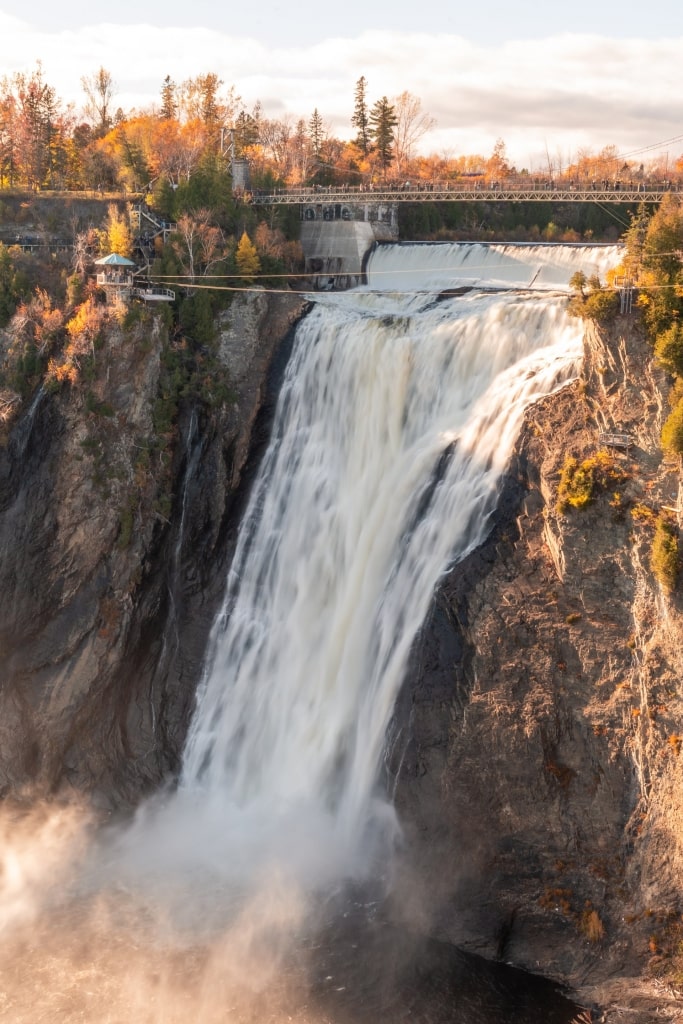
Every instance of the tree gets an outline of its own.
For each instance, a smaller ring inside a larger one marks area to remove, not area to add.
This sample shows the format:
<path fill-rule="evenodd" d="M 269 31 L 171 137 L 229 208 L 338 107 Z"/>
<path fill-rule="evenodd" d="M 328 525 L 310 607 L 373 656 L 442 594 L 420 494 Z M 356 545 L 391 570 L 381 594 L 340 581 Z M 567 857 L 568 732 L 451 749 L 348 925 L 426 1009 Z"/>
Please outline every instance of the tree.
<path fill-rule="evenodd" d="M 258 144 L 260 140 L 260 133 L 261 121 L 254 114 L 250 114 L 243 109 L 238 116 L 235 122 L 234 141 L 235 139 L 235 157 L 242 157 L 247 149 Z"/>
<path fill-rule="evenodd" d="M 394 100 L 395 106 L 396 126 L 394 134 L 395 160 L 400 173 L 412 159 L 415 147 L 425 134 L 433 129 L 436 124 L 436 120 L 421 110 L 421 100 L 405 90 Z"/>
<path fill-rule="evenodd" d="M 651 567 L 655 576 L 665 590 L 670 593 L 675 590 L 680 570 L 680 558 L 678 546 L 678 531 L 676 525 L 662 514 L 657 519 L 651 554 Z M 679 455 L 682 449 L 678 447 Z"/>
<path fill-rule="evenodd" d="M 661 433 L 661 444 L 664 451 L 674 455 L 683 455 L 683 400 L 679 400 L 663 425 Z"/>
<path fill-rule="evenodd" d="M 13 186 L 17 172 L 17 147 L 18 143 L 17 132 L 17 102 L 12 90 L 10 82 L 5 78 L 0 85 L 0 186 Z"/>
<path fill-rule="evenodd" d="M 70 125 L 67 117 L 63 114 L 54 88 L 44 81 L 42 67 L 39 61 L 32 74 L 16 73 L 12 80 L 16 102 L 16 148 L 15 153 L 20 179 L 31 188 L 54 187 L 57 177 L 64 173 L 66 164 L 66 140 Z"/>
<path fill-rule="evenodd" d="M 578 270 L 570 277 L 569 286 L 583 298 L 584 296 L 584 290 L 587 284 L 587 279 L 586 275 L 582 270 Z"/>
<path fill-rule="evenodd" d="M 667 330 L 657 336 L 655 343 L 655 356 L 658 363 L 671 374 L 683 378 L 683 325 L 674 322 Z"/>
<path fill-rule="evenodd" d="M 369 117 L 374 145 L 384 177 L 388 167 L 394 159 L 393 145 L 394 141 L 394 130 L 397 124 L 395 109 L 390 103 L 385 95 L 373 105 Z"/>
<path fill-rule="evenodd" d="M 650 217 L 645 205 L 641 203 L 636 213 L 631 215 L 631 222 L 623 237 L 626 250 L 622 263 L 625 274 L 631 283 L 639 283 L 643 267 L 644 248 L 647 235 Z"/>
<path fill-rule="evenodd" d="M 236 250 L 235 259 L 238 271 L 242 277 L 249 279 L 253 278 L 260 271 L 260 260 L 255 246 L 251 241 L 246 231 L 244 231 L 241 237 Z"/>
<path fill-rule="evenodd" d="M 199 209 L 192 215 L 187 213 L 180 217 L 177 223 L 177 231 L 171 242 L 172 248 L 178 258 L 190 286 L 201 276 L 205 276 L 213 266 L 224 258 L 224 240 L 221 230 L 211 221 L 211 212 L 207 209 Z"/>
<path fill-rule="evenodd" d="M 85 116 L 94 124 L 97 135 L 103 136 L 108 132 L 112 124 L 112 119 L 110 109 L 114 91 L 114 83 L 110 72 L 101 66 L 93 75 L 81 77 L 81 81 L 87 100 L 85 107 Z"/>
<path fill-rule="evenodd" d="M 676 283 L 680 274 L 682 263 L 680 254 L 683 249 L 683 215 L 679 197 L 673 193 L 667 193 L 649 222 L 643 249 L 643 257 L 645 262 L 656 271 L 659 282 L 672 285 Z"/>
<path fill-rule="evenodd" d="M 22 291 L 19 285 L 17 275 L 9 249 L 0 242 L 0 327 L 5 326 L 13 315 L 22 295 Z"/>
<path fill-rule="evenodd" d="M 491 156 L 487 162 L 487 172 L 490 178 L 495 179 L 504 178 L 510 175 L 511 169 L 507 157 L 505 141 L 499 137 L 496 142 Z"/>
<path fill-rule="evenodd" d="M 293 156 L 293 149 L 291 145 L 292 132 L 290 123 L 286 120 L 275 120 L 263 119 L 260 124 L 259 133 L 259 142 L 262 148 L 262 152 L 273 168 L 278 178 L 286 181 L 291 170 Z"/>
<path fill-rule="evenodd" d="M 159 114 L 160 118 L 167 121 L 174 120 L 177 115 L 178 106 L 176 98 L 176 85 L 168 74 L 164 80 L 161 91 L 161 108 Z"/>
<path fill-rule="evenodd" d="M 313 154 L 319 160 L 324 136 L 323 120 L 316 107 L 309 121 L 308 132 Z"/>
<path fill-rule="evenodd" d="M 133 238 L 127 214 L 119 210 L 115 204 L 111 203 L 108 207 L 108 216 L 103 239 L 101 245 L 111 253 L 116 253 L 127 258 L 131 256 L 133 249 Z"/>
<path fill-rule="evenodd" d="M 294 134 L 291 141 L 292 155 L 292 164 L 295 180 L 298 183 L 304 182 L 308 178 L 309 168 L 312 152 L 311 144 L 306 129 L 305 120 L 302 118 L 297 121 Z"/>
<path fill-rule="evenodd" d="M 220 128 L 233 124 L 242 105 L 242 101 L 232 85 L 226 93 L 220 92 L 224 82 L 214 73 L 210 72 L 184 81 L 180 87 L 179 110 L 182 119 L 186 121 L 196 121 L 201 125 L 204 133 L 204 144 L 208 151 L 218 152 L 220 144 Z"/>
<path fill-rule="evenodd" d="M 370 125 L 366 97 L 366 89 L 367 85 L 365 77 L 361 75 L 356 84 L 354 100 L 354 111 L 351 121 L 352 126 L 357 129 L 356 144 L 366 158 L 370 149 Z"/>

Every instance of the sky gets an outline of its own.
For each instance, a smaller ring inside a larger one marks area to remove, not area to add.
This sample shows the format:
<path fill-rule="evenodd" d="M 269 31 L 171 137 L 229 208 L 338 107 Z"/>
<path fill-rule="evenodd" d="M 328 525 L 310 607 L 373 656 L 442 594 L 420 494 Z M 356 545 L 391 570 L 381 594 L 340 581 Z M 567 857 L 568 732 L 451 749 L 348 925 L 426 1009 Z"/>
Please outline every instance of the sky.
<path fill-rule="evenodd" d="M 509 158 L 520 168 L 539 169 L 571 163 L 580 150 L 615 146 L 626 158 L 647 161 L 660 154 L 672 164 L 683 154 L 683 91 L 680 76 L 683 53 L 683 7 L 678 0 L 659 0 L 655 10 L 637 0 L 597 3 L 593 0 L 576 0 L 564 5 L 533 0 L 467 0 L 346 0 L 341 5 L 309 0 L 230 4 L 207 0 L 169 0 L 156 6 L 129 1 L 70 0 L 59 5 L 45 0 L 0 0 L 0 77 L 34 69 L 40 59 L 46 79 L 64 101 L 83 106 L 81 78 L 104 66 L 114 77 L 114 107 L 146 109 L 159 102 L 162 80 L 169 74 L 176 82 L 211 70 L 236 91 L 249 111 L 259 100 L 265 117 L 308 121 L 316 108 L 328 129 L 341 138 L 351 138 L 355 83 L 364 75 L 369 104 L 382 97 L 394 98 L 405 91 L 420 99 L 422 111 L 437 122 L 420 144 L 420 151 L 449 157 L 477 153 L 489 157 L 498 138 L 504 140 Z"/>

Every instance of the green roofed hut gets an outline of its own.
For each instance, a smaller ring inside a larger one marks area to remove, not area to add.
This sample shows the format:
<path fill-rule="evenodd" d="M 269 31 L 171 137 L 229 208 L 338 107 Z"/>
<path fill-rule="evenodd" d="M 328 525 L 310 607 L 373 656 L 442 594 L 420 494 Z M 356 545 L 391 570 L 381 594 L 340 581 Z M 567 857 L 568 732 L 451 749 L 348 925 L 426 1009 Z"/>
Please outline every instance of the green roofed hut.
<path fill-rule="evenodd" d="M 172 290 L 155 286 L 146 281 L 135 277 L 140 273 L 134 261 L 117 253 L 111 253 L 94 261 L 97 268 L 97 284 L 104 289 L 108 303 L 126 302 L 133 298 L 139 298 L 146 302 L 168 302 L 175 300 L 175 294 Z"/>

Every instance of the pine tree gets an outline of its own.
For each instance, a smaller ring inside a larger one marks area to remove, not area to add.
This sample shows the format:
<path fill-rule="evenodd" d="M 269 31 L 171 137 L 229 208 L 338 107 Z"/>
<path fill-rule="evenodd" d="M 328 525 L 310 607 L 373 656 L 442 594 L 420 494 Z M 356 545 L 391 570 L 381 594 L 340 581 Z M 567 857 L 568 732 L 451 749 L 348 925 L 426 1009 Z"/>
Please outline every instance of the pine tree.
<path fill-rule="evenodd" d="M 371 127 L 371 133 L 382 170 L 384 176 L 394 157 L 393 149 L 394 131 L 397 124 L 395 109 L 389 102 L 385 95 L 373 105 L 369 115 L 369 120 Z"/>
<path fill-rule="evenodd" d="M 260 270 L 260 260 L 255 246 L 251 241 L 246 231 L 244 231 L 238 244 L 235 256 L 235 259 L 238 271 L 242 277 L 249 278 L 253 278 Z"/>
<path fill-rule="evenodd" d="M 355 143 L 366 158 L 370 149 L 370 126 L 366 98 L 366 89 L 367 85 L 365 77 L 361 76 L 356 85 L 354 100 L 354 113 L 351 119 L 351 123 L 358 131 Z"/>
<path fill-rule="evenodd" d="M 313 152 L 316 158 L 320 157 L 324 134 L 322 118 L 316 107 L 309 122 L 309 136 Z"/>
<path fill-rule="evenodd" d="M 175 82 L 171 78 L 168 74 L 164 80 L 161 92 L 161 97 L 162 103 L 159 117 L 163 120 L 172 120 L 176 117 L 177 111 L 176 88 Z"/>

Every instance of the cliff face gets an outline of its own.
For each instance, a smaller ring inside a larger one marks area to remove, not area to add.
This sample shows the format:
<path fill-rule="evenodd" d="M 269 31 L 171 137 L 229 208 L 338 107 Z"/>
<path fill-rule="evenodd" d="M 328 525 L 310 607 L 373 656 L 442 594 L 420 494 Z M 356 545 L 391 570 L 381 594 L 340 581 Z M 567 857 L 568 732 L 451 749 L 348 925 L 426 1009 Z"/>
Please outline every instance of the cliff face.
<path fill-rule="evenodd" d="M 654 513 L 678 505 L 679 465 L 664 460 L 657 446 L 667 380 L 652 365 L 650 349 L 631 320 L 622 320 L 606 339 L 589 329 L 582 378 L 530 410 L 488 542 L 445 578 L 414 654 L 413 668 L 396 716 L 409 724 L 410 740 L 398 764 L 397 802 L 408 840 L 402 871 L 412 895 L 407 905 L 430 929 L 462 946 L 570 982 L 587 1001 L 632 1007 L 631 1020 L 651 1021 L 655 1007 L 664 1007 L 680 977 L 683 778 L 680 744 L 683 626 L 680 597 L 666 595 L 649 568 Z M 601 447 L 601 430 L 630 433 L 634 445 L 627 451 L 612 448 L 607 477 L 586 508 L 558 511 L 558 489 L 566 456 L 589 460 Z"/>
<path fill-rule="evenodd" d="M 88 383 L 54 393 L 38 392 L 16 421 L 0 454 L 0 633 L 3 676 L 0 685 L 0 793 L 49 792 L 72 785 L 111 805 L 134 799 L 177 767 L 211 626 L 220 598 L 237 515 L 235 494 L 249 468 L 250 445 L 258 442 L 257 416 L 272 400 L 267 377 L 274 355 L 303 306 L 295 296 L 268 300 L 258 295 L 234 304 L 221 325 L 218 367 L 230 390 L 230 398 L 212 411 L 188 399 L 181 404 L 177 428 L 160 439 L 159 404 L 166 400 L 163 365 L 165 332 L 160 320 L 142 322 L 127 333 L 113 323 L 108 326 Z"/>

